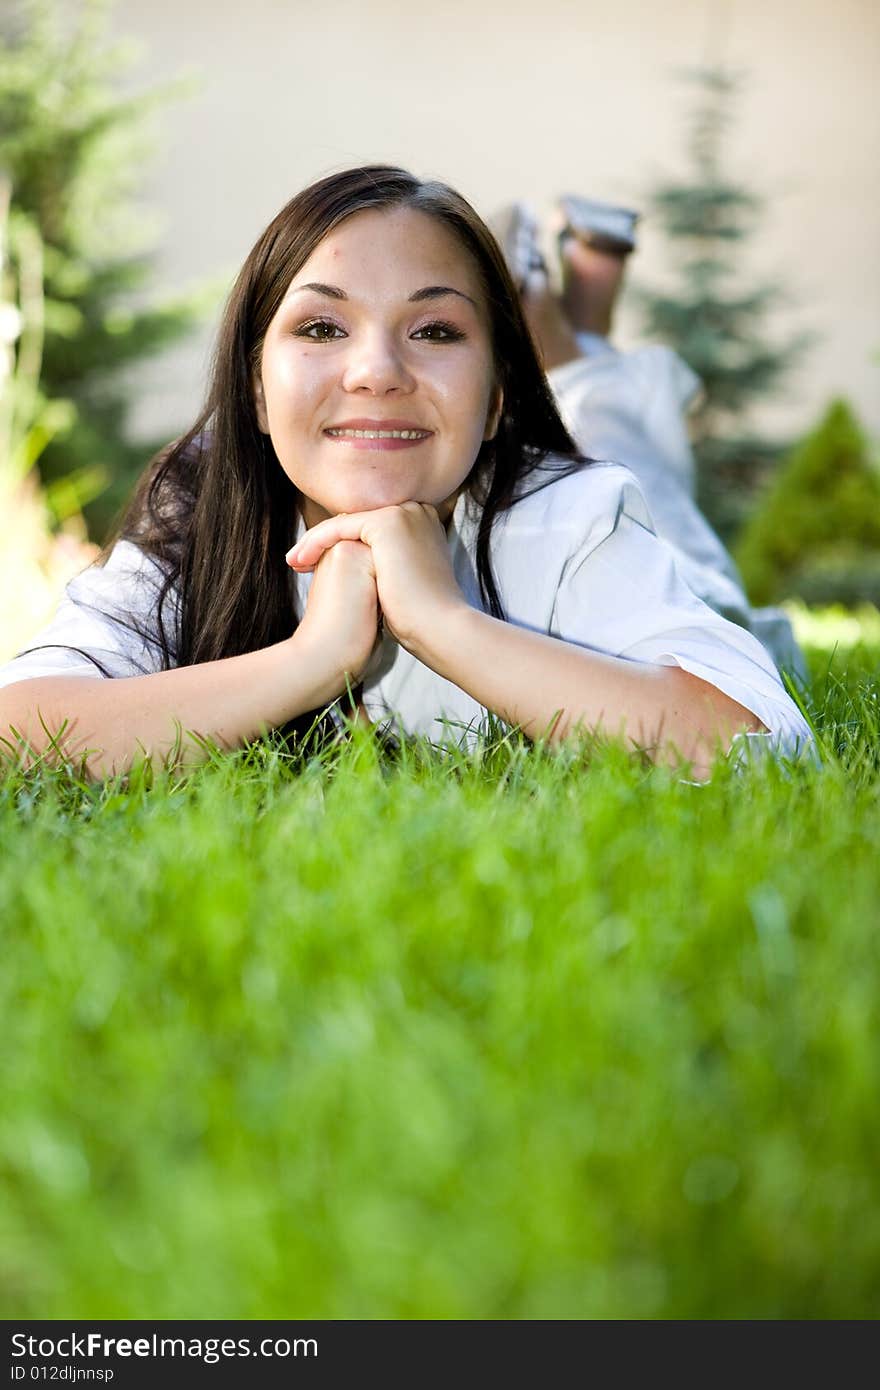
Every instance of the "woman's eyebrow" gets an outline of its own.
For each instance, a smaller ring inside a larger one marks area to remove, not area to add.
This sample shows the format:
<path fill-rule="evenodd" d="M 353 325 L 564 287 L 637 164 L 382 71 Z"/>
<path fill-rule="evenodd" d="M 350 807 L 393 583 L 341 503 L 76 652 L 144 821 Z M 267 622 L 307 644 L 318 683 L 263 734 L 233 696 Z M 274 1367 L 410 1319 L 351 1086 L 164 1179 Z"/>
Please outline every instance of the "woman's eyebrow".
<path fill-rule="evenodd" d="M 436 299 L 450 295 L 455 295 L 464 299 L 476 307 L 476 302 L 473 298 L 454 288 L 446 286 L 428 286 L 413 293 L 409 298 L 409 302 L 417 302 Z"/>
<path fill-rule="evenodd" d="M 416 291 L 409 297 L 408 302 L 419 302 L 433 300 L 450 295 L 461 297 L 477 308 L 476 301 L 468 295 L 452 287 L 435 285 L 425 287 Z M 302 291 L 311 291 L 338 300 L 348 300 L 348 295 L 339 287 L 320 282 L 311 282 L 297 286 L 288 293 L 288 298 Z"/>
<path fill-rule="evenodd" d="M 308 290 L 339 300 L 347 300 L 348 297 L 343 290 L 337 287 L 319 282 L 312 282 L 297 286 L 288 292 L 287 299 L 300 292 Z"/>

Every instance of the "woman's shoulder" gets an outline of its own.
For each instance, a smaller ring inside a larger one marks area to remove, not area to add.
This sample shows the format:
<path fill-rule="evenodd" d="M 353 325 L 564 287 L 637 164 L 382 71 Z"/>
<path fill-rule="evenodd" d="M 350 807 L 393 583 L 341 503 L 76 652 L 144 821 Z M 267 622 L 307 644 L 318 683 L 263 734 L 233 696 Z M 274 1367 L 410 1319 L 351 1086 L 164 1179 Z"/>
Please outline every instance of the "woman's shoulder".
<path fill-rule="evenodd" d="M 157 558 L 131 539 L 118 539 L 106 554 L 70 581 L 66 589 L 65 598 L 75 605 L 101 609 L 107 616 L 118 617 L 128 614 L 142 619 L 151 614 L 167 583 L 169 571 Z"/>
<path fill-rule="evenodd" d="M 584 571 L 584 564 L 620 526 L 622 518 L 628 515 L 639 531 L 654 531 L 635 476 L 622 465 L 586 462 L 578 464 L 567 458 L 550 456 L 523 482 L 515 502 L 494 519 L 491 541 L 492 567 L 504 609 L 513 622 L 547 632 L 559 591 L 573 573 Z M 479 511 L 469 512 L 461 537 L 473 568 Z"/>
<path fill-rule="evenodd" d="M 0 687 L 35 676 L 71 674 L 117 676 L 137 675 L 162 668 L 164 648 L 159 626 L 173 637 L 177 603 L 176 591 L 169 591 L 171 625 L 163 623 L 160 612 L 168 575 L 164 567 L 132 540 L 118 540 L 107 555 L 95 562 L 69 582 L 49 623 L 36 634 L 19 655 L 0 668 Z"/>
<path fill-rule="evenodd" d="M 629 468 L 622 464 L 584 460 L 581 464 L 560 456 L 551 455 L 525 479 L 513 504 L 498 522 L 511 536 L 519 531 L 540 529 L 549 536 L 554 534 L 576 540 L 578 546 L 596 544 L 613 532 L 624 514 L 649 529 L 654 529 L 640 484 Z"/>
<path fill-rule="evenodd" d="M 78 575 L 71 583 L 75 584 L 99 581 L 102 576 L 109 576 L 116 585 L 123 580 L 154 585 L 164 582 L 169 570 L 156 556 L 133 539 L 125 537 L 115 541 L 106 554 Z"/>

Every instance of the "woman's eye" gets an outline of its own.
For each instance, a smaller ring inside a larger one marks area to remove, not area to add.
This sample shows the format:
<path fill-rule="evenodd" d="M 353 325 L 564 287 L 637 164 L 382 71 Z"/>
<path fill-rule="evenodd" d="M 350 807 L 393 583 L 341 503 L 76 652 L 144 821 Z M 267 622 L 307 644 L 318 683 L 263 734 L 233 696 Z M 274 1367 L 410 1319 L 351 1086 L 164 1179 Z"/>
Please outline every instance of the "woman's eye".
<path fill-rule="evenodd" d="M 332 321 L 320 319 L 308 322 L 299 326 L 296 330 L 296 335 L 317 341 L 324 342 L 345 336 L 342 329 Z"/>
<path fill-rule="evenodd" d="M 437 342 L 458 341 L 464 338 L 464 333 L 452 323 L 437 321 L 423 326 L 412 335 L 414 338 Z"/>

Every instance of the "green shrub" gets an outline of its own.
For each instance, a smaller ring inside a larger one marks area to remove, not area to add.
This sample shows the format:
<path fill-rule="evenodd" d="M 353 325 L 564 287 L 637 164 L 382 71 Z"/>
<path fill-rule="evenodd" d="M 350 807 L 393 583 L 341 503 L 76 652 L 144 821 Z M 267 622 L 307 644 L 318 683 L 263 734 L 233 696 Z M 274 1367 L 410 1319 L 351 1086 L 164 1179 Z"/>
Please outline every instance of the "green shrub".
<path fill-rule="evenodd" d="M 880 603 L 880 474 L 863 432 L 850 407 L 842 399 L 833 402 L 816 428 L 798 445 L 781 468 L 764 501 L 745 528 L 735 555 L 753 603 L 768 603 L 795 596 L 811 603 Z"/>
<path fill-rule="evenodd" d="M 11 186 L 12 214 L 33 224 L 42 242 L 43 319 L 39 387 L 46 399 L 65 399 L 71 405 L 67 426 L 48 441 L 37 463 L 50 505 L 60 498 L 67 511 L 84 505 L 92 533 L 101 538 L 148 456 L 166 439 L 142 444 L 128 438 L 129 391 L 123 372 L 176 344 L 200 323 L 215 300 L 217 287 L 205 287 L 162 302 L 147 302 L 154 273 L 153 227 L 139 196 L 151 140 L 147 120 L 153 108 L 181 90 L 180 83 L 131 96 L 120 91 L 120 79 L 133 65 L 128 48 L 108 41 L 106 0 L 85 0 L 72 21 L 62 0 L 18 0 L 0 15 L 0 169 Z M 15 245 L 10 247 L 13 271 L 20 272 Z"/>

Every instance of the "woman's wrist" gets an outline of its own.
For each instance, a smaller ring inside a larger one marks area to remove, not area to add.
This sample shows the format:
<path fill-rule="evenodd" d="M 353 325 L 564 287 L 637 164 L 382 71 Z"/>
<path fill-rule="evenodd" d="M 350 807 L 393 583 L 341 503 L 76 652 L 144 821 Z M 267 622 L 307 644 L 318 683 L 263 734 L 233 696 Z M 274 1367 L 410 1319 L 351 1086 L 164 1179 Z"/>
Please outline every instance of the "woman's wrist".
<path fill-rule="evenodd" d="M 419 634 L 410 640 L 400 642 L 412 655 L 438 674 L 455 682 L 462 650 L 470 649 L 473 643 L 479 640 L 481 622 L 493 621 L 488 615 L 474 608 L 463 597 L 459 600 L 453 600 L 433 612 L 429 619 L 421 624 Z"/>
<path fill-rule="evenodd" d="M 303 621 L 281 645 L 285 654 L 285 664 L 292 684 L 291 695 L 298 707 L 288 718 L 292 718 L 304 712 L 329 704 L 345 691 L 347 684 L 356 684 L 360 677 L 360 661 L 346 660 L 346 655 L 326 636 Z"/>

